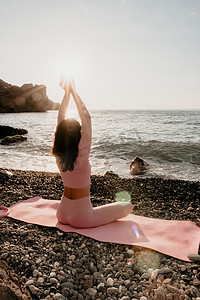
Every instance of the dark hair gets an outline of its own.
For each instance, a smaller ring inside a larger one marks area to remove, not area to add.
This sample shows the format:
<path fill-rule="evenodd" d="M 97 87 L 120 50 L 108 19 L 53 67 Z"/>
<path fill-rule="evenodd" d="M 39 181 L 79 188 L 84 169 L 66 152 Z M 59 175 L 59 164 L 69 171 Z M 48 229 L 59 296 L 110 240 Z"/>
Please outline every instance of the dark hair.
<path fill-rule="evenodd" d="M 62 171 L 68 171 L 66 170 L 72 171 L 74 170 L 74 166 L 76 159 L 78 156 L 78 147 L 81 136 L 81 126 L 79 122 L 75 119 L 65 119 L 59 123 L 56 129 L 54 137 L 54 141 L 52 149 L 52 154 L 60 158 L 61 168 L 62 166 Z"/>

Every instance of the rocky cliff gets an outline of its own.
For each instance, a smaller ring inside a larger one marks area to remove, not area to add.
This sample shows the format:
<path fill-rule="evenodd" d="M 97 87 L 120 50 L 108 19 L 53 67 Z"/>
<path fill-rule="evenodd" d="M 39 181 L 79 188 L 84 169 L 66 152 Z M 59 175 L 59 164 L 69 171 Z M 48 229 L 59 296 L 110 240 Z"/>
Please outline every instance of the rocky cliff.
<path fill-rule="evenodd" d="M 46 85 L 41 85 L 25 84 L 20 87 L 18 86 L 9 84 L 0 79 L 0 113 L 23 112 L 44 112 L 48 110 L 58 110 L 60 104 L 56 103 L 49 99 L 46 93 Z"/>

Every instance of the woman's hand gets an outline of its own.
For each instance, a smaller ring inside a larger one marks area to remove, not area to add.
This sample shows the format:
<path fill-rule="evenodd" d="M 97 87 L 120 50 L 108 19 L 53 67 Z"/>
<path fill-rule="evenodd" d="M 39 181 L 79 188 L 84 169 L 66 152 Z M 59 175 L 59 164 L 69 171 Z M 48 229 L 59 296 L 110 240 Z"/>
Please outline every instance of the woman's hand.
<path fill-rule="evenodd" d="M 59 85 L 66 93 L 69 93 L 70 91 L 70 81 L 65 79 L 63 78 L 65 77 L 61 77 Z"/>
<path fill-rule="evenodd" d="M 76 91 L 74 80 L 71 78 L 69 82 L 69 89 L 72 94 L 77 92 Z"/>

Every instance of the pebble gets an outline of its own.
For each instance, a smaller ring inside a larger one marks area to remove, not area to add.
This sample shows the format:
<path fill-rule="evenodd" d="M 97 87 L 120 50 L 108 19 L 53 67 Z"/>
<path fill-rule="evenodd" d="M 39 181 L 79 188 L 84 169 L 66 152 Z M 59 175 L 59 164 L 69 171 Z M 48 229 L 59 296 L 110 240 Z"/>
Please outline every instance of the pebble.
<path fill-rule="evenodd" d="M 102 282 L 97 285 L 97 290 L 102 291 L 106 290 L 105 289 L 105 284 Z"/>
<path fill-rule="evenodd" d="M 97 290 L 93 288 L 88 288 L 86 291 L 87 294 L 91 296 L 95 296 L 97 294 Z"/>
<path fill-rule="evenodd" d="M 59 267 L 59 262 L 56 261 L 54 264 L 54 267 L 55 269 Z"/>
<path fill-rule="evenodd" d="M 37 265 L 38 264 L 39 264 L 43 261 L 39 258 L 35 261 Z"/>
<path fill-rule="evenodd" d="M 62 295 L 60 293 L 56 293 L 54 297 L 55 300 L 65 300 L 66 298 Z"/>
<path fill-rule="evenodd" d="M 144 273 L 141 275 L 141 279 L 147 279 L 147 281 L 150 277 L 151 276 L 150 273 Z"/>
<path fill-rule="evenodd" d="M 132 257 L 134 255 L 134 251 L 132 249 L 128 249 L 127 252 L 128 257 Z"/>
<path fill-rule="evenodd" d="M 149 268 L 148 271 L 148 273 L 152 274 L 150 273 L 152 273 L 154 269 L 153 268 Z"/>
<path fill-rule="evenodd" d="M 74 287 L 73 283 L 69 282 L 65 282 L 61 284 L 61 288 L 64 288 L 73 289 Z"/>
<path fill-rule="evenodd" d="M 196 286 L 200 285 L 200 280 L 196 279 L 193 280 L 193 285 Z"/>
<path fill-rule="evenodd" d="M 130 297 L 128 296 L 123 296 L 123 297 L 119 299 L 121 300 L 130 300 Z"/>
<path fill-rule="evenodd" d="M 165 298 L 166 300 L 165 293 L 162 291 L 156 291 L 154 296 L 154 300 L 165 300 Z M 168 297 L 167 299 L 170 300 L 173 300 Z"/>
<path fill-rule="evenodd" d="M 157 277 L 159 273 L 159 271 L 160 270 L 156 269 L 151 273 L 151 280 L 154 280 L 152 281 L 156 280 Z"/>
<path fill-rule="evenodd" d="M 52 277 L 51 279 L 50 277 L 50 283 L 57 285 L 58 284 L 58 280 L 56 278 Z"/>
<path fill-rule="evenodd" d="M 166 287 L 167 288 L 169 292 L 174 293 L 178 293 L 178 288 L 175 287 L 171 285 L 167 284 Z"/>
<path fill-rule="evenodd" d="M 195 261 L 200 261 L 200 255 L 196 254 L 189 254 L 188 257 L 190 260 Z"/>
<path fill-rule="evenodd" d="M 71 255 L 69 256 L 69 260 L 70 260 L 74 261 L 75 259 L 75 255 Z"/>
<path fill-rule="evenodd" d="M 187 268 L 185 265 L 181 265 L 180 268 L 181 271 L 184 272 L 188 269 Z"/>
<path fill-rule="evenodd" d="M 84 288 L 86 289 L 93 286 L 93 276 L 88 276 L 85 280 L 84 284 Z"/>
<path fill-rule="evenodd" d="M 141 299 L 139 300 L 148 300 L 147 297 L 143 296 L 139 298 Z"/>
<path fill-rule="evenodd" d="M 37 294 L 39 291 L 39 289 L 33 285 L 30 285 L 29 287 L 31 291 L 33 294 Z"/>
<path fill-rule="evenodd" d="M 8 253 L 3 253 L 1 256 L 2 259 L 4 259 L 8 257 Z"/>
<path fill-rule="evenodd" d="M 114 287 L 109 287 L 107 290 L 107 294 L 110 295 L 115 295 L 119 293 L 119 292 L 118 288 Z"/>
<path fill-rule="evenodd" d="M 33 272 L 33 277 L 37 277 L 39 274 L 39 272 L 36 268 Z"/>
<path fill-rule="evenodd" d="M 107 285 L 112 287 L 114 285 L 114 281 L 110 276 L 107 280 Z"/>
<path fill-rule="evenodd" d="M 55 277 L 56 275 L 56 273 L 55 272 L 51 272 L 50 275 L 50 277 Z"/>
<path fill-rule="evenodd" d="M 40 285 L 41 284 L 44 282 L 44 278 L 43 277 L 39 277 L 37 281 Z"/>
<path fill-rule="evenodd" d="M 171 282 L 171 278 L 167 278 L 163 280 L 162 284 L 170 284 Z"/>
<path fill-rule="evenodd" d="M 35 282 L 32 280 L 28 280 L 26 283 L 26 285 L 31 285 Z"/>
<path fill-rule="evenodd" d="M 173 270 L 169 269 L 171 268 L 165 267 L 161 269 L 159 269 L 158 273 L 161 274 L 166 274 L 171 272 Z"/>

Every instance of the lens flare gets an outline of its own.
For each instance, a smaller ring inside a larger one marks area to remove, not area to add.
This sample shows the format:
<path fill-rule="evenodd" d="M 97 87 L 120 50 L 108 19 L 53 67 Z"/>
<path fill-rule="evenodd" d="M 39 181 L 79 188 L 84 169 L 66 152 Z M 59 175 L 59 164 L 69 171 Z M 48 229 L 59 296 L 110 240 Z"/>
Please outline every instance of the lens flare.
<path fill-rule="evenodd" d="M 132 227 L 133 231 L 134 231 L 137 238 L 141 237 L 140 236 L 139 231 L 138 233 L 138 228 L 136 224 L 133 224 Z"/>
<path fill-rule="evenodd" d="M 125 191 L 120 191 L 122 192 L 118 192 L 115 197 L 116 202 L 120 202 L 123 206 L 124 205 L 131 202 L 131 196 L 129 192 Z"/>

